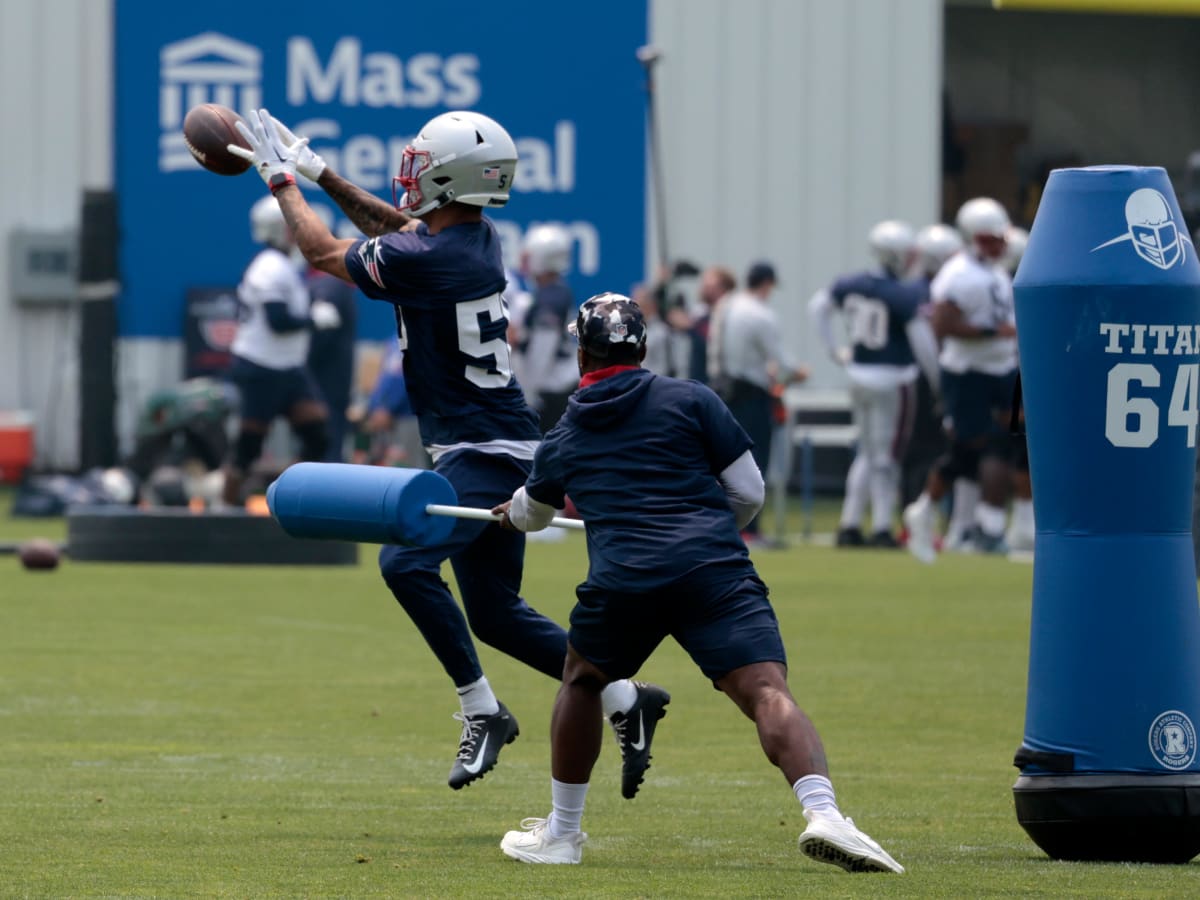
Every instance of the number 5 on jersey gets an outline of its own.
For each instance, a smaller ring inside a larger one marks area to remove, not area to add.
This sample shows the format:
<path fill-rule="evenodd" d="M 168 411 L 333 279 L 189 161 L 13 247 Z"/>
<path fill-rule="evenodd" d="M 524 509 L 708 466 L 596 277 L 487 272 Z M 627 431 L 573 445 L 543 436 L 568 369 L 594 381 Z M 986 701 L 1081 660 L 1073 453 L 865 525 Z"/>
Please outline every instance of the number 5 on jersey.
<path fill-rule="evenodd" d="M 458 303 L 456 307 L 459 349 L 465 354 L 485 364 L 480 365 L 468 364 L 465 368 L 463 377 L 480 388 L 500 388 L 508 385 L 512 377 L 508 344 L 502 327 L 499 337 L 484 340 L 482 335 L 484 318 L 490 324 L 502 323 L 506 318 L 501 296 L 495 294 L 476 300 Z M 486 364 L 489 358 L 495 362 Z"/>

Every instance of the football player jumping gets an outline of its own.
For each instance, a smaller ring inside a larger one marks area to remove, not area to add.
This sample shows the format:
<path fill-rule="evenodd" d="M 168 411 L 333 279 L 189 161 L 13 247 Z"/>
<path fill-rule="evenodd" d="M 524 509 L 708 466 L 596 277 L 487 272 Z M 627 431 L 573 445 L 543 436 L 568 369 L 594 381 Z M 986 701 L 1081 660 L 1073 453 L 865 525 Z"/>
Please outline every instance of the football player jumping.
<path fill-rule="evenodd" d="M 343 179 L 267 110 L 258 110 L 241 130 L 251 149 L 229 148 L 252 162 L 276 198 L 305 258 L 316 268 L 353 283 L 370 298 L 393 304 L 404 355 L 404 376 L 423 441 L 437 471 L 451 482 L 461 504 L 491 508 L 525 482 L 540 435 L 537 421 L 510 369 L 500 239 L 482 210 L 507 204 L 517 162 L 516 144 L 499 122 L 473 111 L 447 112 L 428 121 L 404 151 L 391 205 Z M 383 546 L 379 560 L 383 578 L 454 682 L 460 699 L 462 732 L 448 784 L 456 790 L 481 777 L 495 765 L 500 749 L 518 735 L 517 721 L 493 691 L 482 670 L 471 635 L 551 677 L 562 679 L 567 648 L 565 629 L 530 607 L 520 595 L 525 539 L 490 522 L 461 519 L 447 542 L 433 547 Z M 623 758 L 622 794 L 633 797 L 649 763 L 649 743 L 670 696 L 658 687 L 622 680 L 606 692 L 604 709 L 617 735 Z M 297 172 L 318 184 L 368 238 L 338 240 L 307 204 L 295 181 Z M 465 612 L 458 607 L 439 571 L 448 558 L 454 571 Z M 634 715 L 646 725 L 636 736 L 623 726 Z"/>

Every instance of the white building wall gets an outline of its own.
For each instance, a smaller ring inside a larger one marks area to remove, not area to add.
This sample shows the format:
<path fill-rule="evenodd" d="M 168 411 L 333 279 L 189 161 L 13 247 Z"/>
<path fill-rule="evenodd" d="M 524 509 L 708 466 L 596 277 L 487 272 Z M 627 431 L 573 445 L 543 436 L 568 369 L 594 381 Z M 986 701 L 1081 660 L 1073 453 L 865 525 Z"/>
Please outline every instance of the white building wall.
<path fill-rule="evenodd" d="M 7 123 L 0 147 L 0 320 L 0 410 L 27 409 L 35 415 L 39 465 L 66 469 L 78 464 L 78 310 L 71 304 L 17 306 L 10 291 L 9 237 L 14 228 L 57 230 L 79 229 L 83 190 L 112 188 L 112 0 L 3 0 L 0 4 L 0 121 Z"/>
<path fill-rule="evenodd" d="M 940 194 L 942 0 L 652 0 L 650 35 L 663 54 L 655 69 L 669 255 L 729 266 L 741 277 L 750 262 L 763 257 L 775 263 L 781 284 L 774 302 L 785 324 L 786 343 L 815 369 L 812 385 L 840 385 L 843 378 L 808 330 L 805 309 L 810 294 L 840 273 L 868 264 L 864 236 L 876 221 L 897 216 L 919 226 L 935 220 Z M 657 259 L 655 228 L 649 228 L 648 260 Z"/>

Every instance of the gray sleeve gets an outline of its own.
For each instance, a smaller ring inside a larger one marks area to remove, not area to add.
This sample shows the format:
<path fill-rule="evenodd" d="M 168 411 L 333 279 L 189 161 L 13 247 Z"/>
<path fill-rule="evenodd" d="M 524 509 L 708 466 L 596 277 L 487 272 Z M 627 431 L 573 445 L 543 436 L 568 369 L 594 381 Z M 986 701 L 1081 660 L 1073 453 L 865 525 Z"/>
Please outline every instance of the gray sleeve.
<path fill-rule="evenodd" d="M 832 359 L 840 365 L 842 361 L 839 355 L 839 345 L 833 330 L 833 315 L 836 309 L 832 296 L 827 289 L 820 289 L 810 299 L 808 310 L 811 323 L 818 334 L 823 345 Z"/>
<path fill-rule="evenodd" d="M 746 450 L 740 457 L 724 469 L 718 476 L 735 516 L 739 529 L 745 527 L 762 508 L 765 498 L 765 490 L 764 481 L 750 450 Z"/>
<path fill-rule="evenodd" d="M 780 338 L 780 326 L 776 316 L 772 313 L 762 316 L 756 324 L 755 331 L 755 336 L 762 346 L 766 358 L 776 364 L 780 370 L 778 374 L 780 380 L 787 381 L 790 377 L 790 373 L 798 368 L 798 364 L 790 353 L 786 351 Z"/>

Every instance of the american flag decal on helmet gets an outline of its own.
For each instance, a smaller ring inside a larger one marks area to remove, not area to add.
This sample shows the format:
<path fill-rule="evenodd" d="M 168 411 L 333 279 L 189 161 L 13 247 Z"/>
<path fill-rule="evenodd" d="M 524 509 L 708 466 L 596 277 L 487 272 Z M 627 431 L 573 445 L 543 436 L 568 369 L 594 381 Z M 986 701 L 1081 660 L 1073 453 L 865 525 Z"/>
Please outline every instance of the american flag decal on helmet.
<path fill-rule="evenodd" d="M 500 172 L 500 166 L 490 166 L 484 168 L 482 172 L 482 178 L 492 180 L 498 179 Z"/>
<path fill-rule="evenodd" d="M 369 276 L 374 283 L 381 289 L 385 289 L 380 270 L 380 252 L 377 238 L 371 238 L 360 245 L 358 252 Z"/>

